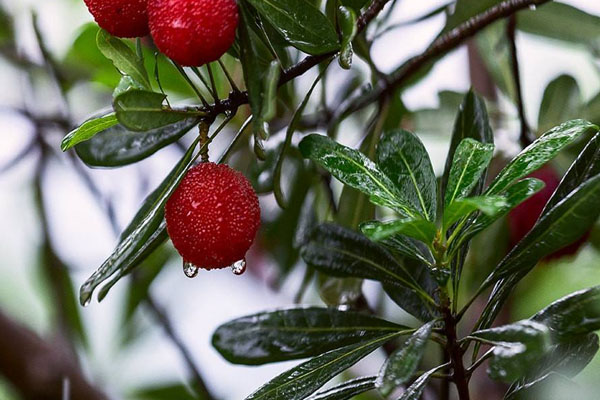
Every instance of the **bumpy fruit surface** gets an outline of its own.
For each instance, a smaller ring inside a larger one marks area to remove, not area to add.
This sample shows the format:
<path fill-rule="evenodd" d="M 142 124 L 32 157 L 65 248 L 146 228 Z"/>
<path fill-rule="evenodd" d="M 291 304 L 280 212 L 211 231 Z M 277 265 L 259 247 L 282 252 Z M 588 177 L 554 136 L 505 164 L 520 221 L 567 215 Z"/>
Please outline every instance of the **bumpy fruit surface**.
<path fill-rule="evenodd" d="M 230 48 L 234 41 L 239 19 L 236 0 L 148 0 L 149 23 L 152 37 L 159 50 L 178 63 L 185 66 L 199 66 L 217 60 Z"/>
<path fill-rule="evenodd" d="M 552 167 L 547 165 L 530 175 L 530 177 L 536 178 L 541 180 L 545 183 L 545 187 L 539 192 L 510 212 L 509 217 L 509 225 L 511 246 L 516 245 L 534 226 L 542 212 L 545 206 L 560 183 L 560 178 Z M 586 235 L 574 243 L 557 251 L 546 258 L 546 260 L 557 259 L 562 257 L 574 255 L 587 240 L 589 235 Z"/>
<path fill-rule="evenodd" d="M 242 259 L 254 241 L 260 222 L 260 209 L 257 196 L 249 182 L 242 174 L 226 166 L 212 163 L 203 163 L 191 168 L 166 204 L 165 213 L 168 233 L 174 245 L 185 261 L 191 263 L 200 268 L 209 269 L 225 268 Z"/>
<path fill-rule="evenodd" d="M 100 27 L 104 29 L 114 36 L 131 38 L 132 37 L 140 37 L 148 35 L 149 31 L 147 11 L 147 0 L 84 0 L 86 5 Z"/>

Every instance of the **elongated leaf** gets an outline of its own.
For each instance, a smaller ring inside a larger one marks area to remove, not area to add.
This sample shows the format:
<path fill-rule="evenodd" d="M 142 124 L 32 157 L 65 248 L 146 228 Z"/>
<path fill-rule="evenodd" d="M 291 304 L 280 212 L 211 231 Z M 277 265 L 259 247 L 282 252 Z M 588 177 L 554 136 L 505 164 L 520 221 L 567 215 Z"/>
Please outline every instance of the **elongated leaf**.
<path fill-rule="evenodd" d="M 429 248 L 421 242 L 403 235 L 395 235 L 382 240 L 378 243 L 382 245 L 387 249 L 395 254 L 396 254 L 420 261 L 425 264 L 433 265 L 433 257 Z M 363 224 L 378 224 L 379 222 L 372 221 L 370 222 L 366 222 Z"/>
<path fill-rule="evenodd" d="M 316 228 L 307 244 L 301 250 L 302 257 L 308 264 L 329 275 L 341 277 L 356 277 L 375 280 L 393 285 L 405 286 L 417 292 L 431 301 L 430 297 L 418 284 L 405 268 L 400 264 L 382 247 L 374 243 L 362 235 L 337 225 L 329 224 L 323 224 Z"/>
<path fill-rule="evenodd" d="M 536 365 L 550 347 L 550 331 L 546 326 L 540 323 L 528 320 L 524 320 L 509 325 L 473 332 L 470 336 L 486 340 L 495 343 L 492 359 L 489 366 L 488 373 L 492 379 L 508 382 L 512 382 L 522 377 Z"/>
<path fill-rule="evenodd" d="M 256 365 L 272 362 L 316 356 L 328 351 L 369 339 L 388 335 L 393 332 L 410 331 L 408 328 L 367 315 L 330 308 L 311 307 L 265 312 L 240 318 L 222 325 L 215 331 L 212 341 L 213 345 L 228 361 L 239 364 Z"/>
<path fill-rule="evenodd" d="M 152 155 L 159 150 L 178 140 L 199 123 L 195 117 L 170 125 L 145 132 L 132 132 L 120 124 L 100 132 L 88 141 L 78 144 L 75 148 L 80 159 L 89 166 L 109 168 L 118 167 L 135 163 Z"/>
<path fill-rule="evenodd" d="M 590 333 L 600 329 L 600 286 L 599 286 L 577 292 L 556 301 L 535 315 L 532 319 L 548 326 L 553 334 L 558 340 L 562 340 Z"/>
<path fill-rule="evenodd" d="M 133 50 L 121 40 L 111 35 L 103 30 L 99 30 L 97 37 L 97 46 L 104 56 L 112 61 L 115 67 L 124 75 L 130 76 L 133 80 L 140 84 L 147 90 L 151 90 L 151 86 L 149 80 L 147 72 L 144 66 L 143 60 L 140 60 Z"/>
<path fill-rule="evenodd" d="M 120 95 L 114 99 L 114 108 L 118 121 L 127 128 L 134 131 L 148 131 L 170 125 L 185 119 L 202 117 L 203 113 L 193 109 L 173 109 L 167 106 L 163 105 L 166 95 L 159 93 L 137 90 L 130 90 Z"/>
<path fill-rule="evenodd" d="M 571 143 L 581 135 L 589 130 L 593 130 L 598 131 L 598 127 L 584 120 L 574 120 L 563 123 L 547 132 L 525 149 L 505 167 L 490 185 L 486 192 L 489 195 L 495 195 L 499 194 L 516 181 L 528 175 L 542 166 L 555 157 L 558 152 Z"/>
<path fill-rule="evenodd" d="M 379 169 L 377 165 L 361 153 L 355 150 L 337 143 L 328 137 L 320 135 L 309 135 L 301 141 L 299 147 L 304 157 L 308 158 L 316 162 L 345 184 L 357 189 L 370 196 L 372 202 L 390 207 L 406 217 L 415 217 L 419 215 L 418 211 L 412 206 L 409 200 L 402 195 L 387 175 Z"/>
<path fill-rule="evenodd" d="M 313 4 L 306 0 L 247 0 L 257 11 L 272 24 L 275 29 L 293 46 L 306 53 L 316 55 L 335 51 L 339 49 L 339 43 L 337 33 L 329 20 Z"/>
<path fill-rule="evenodd" d="M 366 356 L 388 341 L 394 338 L 398 334 L 391 334 L 380 338 L 368 340 L 361 343 L 351 345 L 325 353 L 281 374 L 263 386 L 245 399 L 247 400 L 300 400 L 315 392 L 328 381 Z"/>
<path fill-rule="evenodd" d="M 378 388 L 384 396 L 389 395 L 394 389 L 410 380 L 418 368 L 424 353 L 425 349 L 433 328 L 434 322 L 430 322 L 423 326 L 407 339 L 403 345 L 394 353 L 390 356 L 381 369 L 376 383 Z"/>
<path fill-rule="evenodd" d="M 418 378 L 406 389 L 402 395 L 398 400 L 419 400 L 431 378 L 433 374 L 434 374 L 441 369 L 441 366 L 430 370 L 423 374 Z"/>
<path fill-rule="evenodd" d="M 404 130 L 392 130 L 384 133 L 377 147 L 377 163 L 381 169 L 391 180 L 396 185 L 398 192 L 403 193 L 413 207 L 418 210 L 428 221 L 436 221 L 437 199 L 437 182 L 429 156 L 423 144 L 415 134 Z"/>
<path fill-rule="evenodd" d="M 317 393 L 306 399 L 308 400 L 349 400 L 362 393 L 375 389 L 376 376 L 370 376 L 368 377 L 363 377 L 354 379 L 343 383 L 326 390 Z"/>
<path fill-rule="evenodd" d="M 109 278 L 118 271 L 129 270 L 139 264 L 145 255 L 148 255 L 166 240 L 166 229 L 164 221 L 164 207 L 167 201 L 197 157 L 195 150 L 198 141 L 197 139 L 187 152 L 157 189 L 148 196 L 144 204 L 122 235 L 119 243 L 111 255 L 99 268 L 82 286 L 80 290 L 80 304 L 87 305 L 91 300 L 92 294 L 96 287 Z"/>
<path fill-rule="evenodd" d="M 597 45 L 600 35 L 600 17 L 589 14 L 577 8 L 563 3 L 555 2 L 551 2 L 533 11 L 525 11 L 517 13 L 517 25 L 520 30 L 530 33 L 573 43 L 577 45 L 586 44 L 589 46 Z"/>
<path fill-rule="evenodd" d="M 399 234 L 405 235 L 421 241 L 426 244 L 431 245 L 434 239 L 436 232 L 436 226 L 432 222 L 422 219 L 415 219 L 407 218 L 407 219 L 385 222 L 372 221 L 361 224 L 360 228 L 363 233 L 372 240 L 378 242 Z"/>
<path fill-rule="evenodd" d="M 441 186 L 442 188 L 441 195 L 445 200 L 452 164 L 458 147 L 464 139 L 469 138 L 477 141 L 485 145 L 494 144 L 493 135 L 484 101 L 471 90 L 465 96 L 460 108 L 455 122 L 449 151 L 446 160 L 446 164 Z M 485 181 L 485 173 L 483 173 L 475 187 L 471 195 L 475 196 L 480 194 Z"/>
<path fill-rule="evenodd" d="M 587 399 L 591 400 L 591 398 L 583 393 L 584 391 L 574 382 L 562 374 L 554 372 L 549 373 L 520 387 L 516 390 L 508 394 L 503 398 L 506 400 L 518 400 L 541 399 L 555 400 L 574 399 Z"/>
<path fill-rule="evenodd" d="M 487 169 L 493 155 L 494 145 L 490 143 L 485 144 L 471 138 L 466 138 L 461 141 L 456 150 L 450 171 L 448 185 L 445 196 L 445 206 L 447 207 L 456 200 L 469 196 Z"/>
<path fill-rule="evenodd" d="M 110 114 L 84 122 L 81 126 L 70 132 L 64 137 L 61 143 L 61 150 L 65 152 L 77 144 L 90 139 L 98 133 L 103 131 L 118 124 L 118 121 L 114 113 L 110 113 Z"/>
<path fill-rule="evenodd" d="M 547 203 L 542 214 L 551 209 L 559 202 L 575 189 L 593 176 L 600 174 L 600 133 L 597 133 L 590 141 L 566 173 L 559 186 Z"/>
<path fill-rule="evenodd" d="M 559 124 L 564 121 L 579 117 L 580 111 L 583 105 L 583 100 L 577 83 L 575 79 L 568 75 L 561 75 L 552 81 L 545 89 L 538 118 L 538 131 L 544 132 Z"/>
<path fill-rule="evenodd" d="M 477 197 L 464 198 L 456 200 L 449 204 L 449 205 L 444 212 L 444 220 L 443 225 L 447 228 L 453 225 L 454 223 L 476 211 L 480 211 L 491 219 L 496 219 L 498 215 L 504 212 L 509 205 L 504 196 L 479 196 Z"/>

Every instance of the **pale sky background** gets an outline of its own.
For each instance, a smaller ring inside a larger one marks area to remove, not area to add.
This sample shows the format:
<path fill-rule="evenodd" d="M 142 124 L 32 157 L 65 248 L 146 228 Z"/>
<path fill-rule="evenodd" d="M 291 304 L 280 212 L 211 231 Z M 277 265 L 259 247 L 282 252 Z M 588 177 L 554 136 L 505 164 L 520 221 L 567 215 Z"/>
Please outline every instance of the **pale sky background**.
<path fill-rule="evenodd" d="M 222 359 L 210 345 L 210 337 L 216 326 L 230 319 L 266 309 L 291 305 L 298 277 L 294 275 L 281 293 L 273 293 L 248 275 L 236 277 L 227 270 L 202 274 L 195 280 L 185 278 L 178 261 L 169 266 L 153 286 L 153 292 L 167 309 L 179 332 L 190 347 L 209 385 L 223 399 L 241 399 L 259 386 L 296 362 L 259 367 L 234 366 Z M 31 157 L 9 173 L 0 176 L 0 305 L 40 333 L 48 330 L 48 316 L 40 281 L 35 272 L 38 233 L 29 180 L 34 163 Z M 150 317 L 147 325 L 148 333 L 125 353 L 117 347 L 119 311 L 122 302 L 124 285 L 118 285 L 102 304 L 94 302 L 82 312 L 91 337 L 92 356 L 86 361 L 95 380 L 118 394 L 136 387 L 187 378 L 185 367 L 178 353 Z M 52 210 L 51 220 L 52 234 L 61 257 L 77 271 L 73 277 L 78 287 L 112 251 L 116 240 L 106 220 L 93 199 L 66 162 L 54 162 L 47 178 L 48 207 Z M 519 33 L 518 40 L 526 105 L 530 121 L 535 121 L 544 88 L 555 76 L 567 72 L 576 77 L 587 99 L 600 88 L 599 75 L 589 55 L 580 48 L 561 45 L 557 42 Z M 4 0 L 8 8 L 19 13 L 19 28 L 26 44 L 31 37 L 27 10 L 36 9 L 52 50 L 61 55 L 66 51 L 79 26 L 91 19 L 81 1 L 37 0 Z M 151 176 L 151 187 L 155 187 L 178 158 L 178 152 L 166 149 L 150 159 L 131 167 L 108 171 L 94 171 L 93 176 L 100 186 L 116 200 L 119 224 L 125 227 L 141 202 L 140 185 L 136 183 L 137 172 L 142 169 Z M 460 48 L 444 58 L 427 78 L 406 92 L 403 98 L 410 109 L 436 106 L 440 90 L 466 91 L 469 87 L 466 48 Z M 444 26 L 445 18 L 440 16 L 385 36 L 374 49 L 373 55 L 380 68 L 387 72 L 410 56 L 422 51 Z M 32 128 L 26 121 L 0 110 L 0 165 L 26 144 Z M 0 105 L 19 105 L 23 102 L 22 83 L 12 70 L 0 62 Z M 409 20 L 443 4 L 446 0 L 423 1 L 403 0 L 395 11 L 394 21 Z M 107 106 L 93 103 L 82 86 L 73 95 L 76 116 L 82 119 L 92 111 Z M 565 2 L 600 16 L 600 3 L 596 0 L 570 0 Z M 432 157 L 439 167 L 445 154 L 444 145 L 428 142 L 431 151 L 443 157 Z M 370 373 L 368 359 L 360 364 Z M 47 107 L 50 112 L 57 102 L 48 101 Z M 61 133 L 56 133 L 57 152 Z M 28 43 L 23 49 L 31 51 Z M 313 293 L 312 302 L 318 302 Z M 372 356 L 381 359 L 380 353 Z"/>

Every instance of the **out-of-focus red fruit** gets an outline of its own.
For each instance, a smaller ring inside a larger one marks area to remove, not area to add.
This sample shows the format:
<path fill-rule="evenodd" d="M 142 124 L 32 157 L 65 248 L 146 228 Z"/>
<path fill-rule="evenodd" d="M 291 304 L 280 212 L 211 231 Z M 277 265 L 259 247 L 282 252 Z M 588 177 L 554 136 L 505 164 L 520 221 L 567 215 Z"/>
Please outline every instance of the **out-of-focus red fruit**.
<path fill-rule="evenodd" d="M 145 36 L 149 34 L 147 7 L 147 0 L 83 0 L 99 26 L 114 36 L 128 38 Z"/>
<path fill-rule="evenodd" d="M 508 216 L 511 247 L 514 247 L 533 228 L 545 206 L 560 183 L 560 179 L 555 170 L 551 166 L 546 165 L 528 176 L 539 179 L 545 183 L 545 187 L 539 192 L 526 201 L 521 204 L 510 212 Z M 545 258 L 547 260 L 555 259 L 576 254 L 589 237 L 589 233 L 577 241 L 559 250 Z"/>
<path fill-rule="evenodd" d="M 170 58 L 183 66 L 200 66 L 218 59 L 231 47 L 234 41 L 239 19 L 237 4 L 235 0 L 148 0 L 149 23 L 152 36 L 158 49 Z"/>
<path fill-rule="evenodd" d="M 250 183 L 241 173 L 226 166 L 212 163 L 202 163 L 190 169 L 179 186 L 167 202 L 165 212 L 168 233 L 175 247 L 186 262 L 208 270 L 228 267 L 238 261 L 243 259 L 254 240 L 260 224 L 260 210 L 258 198 Z"/>

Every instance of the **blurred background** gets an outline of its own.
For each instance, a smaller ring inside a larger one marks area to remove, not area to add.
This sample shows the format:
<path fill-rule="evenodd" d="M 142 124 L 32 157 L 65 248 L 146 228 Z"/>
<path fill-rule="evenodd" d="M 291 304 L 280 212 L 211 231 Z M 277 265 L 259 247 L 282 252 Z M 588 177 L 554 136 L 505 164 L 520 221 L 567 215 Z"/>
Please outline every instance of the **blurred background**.
<path fill-rule="evenodd" d="M 168 244 L 153 256 L 134 279 L 119 282 L 104 301 L 82 308 L 77 299 L 79 287 L 113 250 L 120 232 L 128 224 L 146 195 L 158 185 L 182 155 L 182 146 L 169 146 L 140 163 L 117 169 L 92 169 L 82 163 L 73 152 L 61 153 L 60 142 L 69 129 L 111 104 L 111 94 L 119 79 L 118 71 L 95 49 L 96 28 L 82 0 L 0 0 L 0 368 L 4 372 L 25 359 L 56 353 L 70 360 L 83 377 L 111 399 L 174 399 L 197 398 L 186 389 L 195 367 L 215 399 L 240 399 L 295 362 L 257 367 L 234 366 L 225 361 L 210 345 L 211 334 L 217 326 L 233 318 L 268 309 L 293 305 L 301 297 L 304 304 L 323 304 L 329 289 L 307 275 L 293 242 L 301 223 L 302 201 L 291 211 L 281 212 L 270 193 L 260 195 L 264 222 L 259 239 L 248 256 L 248 273 L 238 277 L 227 270 L 200 273 L 194 280 L 184 277 L 180 259 Z M 526 118 L 535 133 L 568 119 L 582 116 L 600 123 L 600 3 L 596 0 L 563 0 L 581 12 L 558 17 L 546 12 L 540 25 L 517 30 L 517 42 Z M 401 95 L 406 110 L 402 122 L 416 131 L 426 144 L 438 173 L 442 170 L 455 114 L 464 93 L 473 85 L 489 102 L 500 159 L 518 152 L 519 121 L 510 71 L 503 58 L 507 45 L 500 26 L 494 25 L 466 45 L 442 58 L 424 78 Z M 447 24 L 445 12 L 433 12 L 448 4 L 448 0 L 415 1 L 399 0 L 387 22 L 368 33 L 380 36 L 370 52 L 379 70 L 387 72 L 425 49 Z M 511 304 L 509 319 L 526 318 L 557 298 L 575 290 L 600 284 L 599 255 L 595 233 L 577 255 L 542 264 L 520 285 L 517 300 Z M 493 227 L 468 262 L 475 282 L 491 265 L 487 262 L 505 251 L 509 241 L 504 224 Z M 258 187 L 269 185 L 269 163 L 257 163 L 247 142 L 240 145 L 229 162 L 246 173 Z M 335 67 L 326 83 L 330 99 L 344 82 L 368 75 L 368 66 L 357 58 L 352 72 Z M 343 123 L 342 142 L 356 147 L 364 133 L 368 118 L 362 112 Z M 168 65 L 162 72 L 165 89 L 181 102 L 192 97 L 192 92 Z M 367 300 L 395 319 L 408 319 L 381 297 L 377 285 L 364 283 Z M 585 384 L 598 385 L 599 358 L 576 379 Z M 385 355 L 375 353 L 354 368 L 370 375 Z M 0 399 L 20 399 L 19 391 L 0 375 Z M 313 70 L 297 81 L 293 90 L 303 94 L 317 74 Z M 234 131 L 220 137 L 210 148 L 215 159 L 227 145 Z M 559 157 L 554 167 L 562 173 L 575 154 Z M 285 170 L 288 183 L 299 179 L 291 163 Z M 291 114 L 283 110 L 279 126 L 284 129 Z M 282 142 L 280 133 L 268 145 L 270 150 Z M 303 188 L 290 185 L 285 188 L 290 196 Z M 35 364 L 23 382 L 36 377 Z M 235 76 L 241 82 L 239 67 Z"/>

